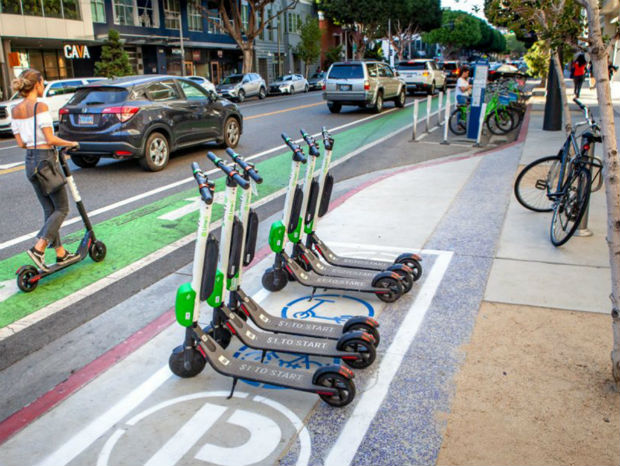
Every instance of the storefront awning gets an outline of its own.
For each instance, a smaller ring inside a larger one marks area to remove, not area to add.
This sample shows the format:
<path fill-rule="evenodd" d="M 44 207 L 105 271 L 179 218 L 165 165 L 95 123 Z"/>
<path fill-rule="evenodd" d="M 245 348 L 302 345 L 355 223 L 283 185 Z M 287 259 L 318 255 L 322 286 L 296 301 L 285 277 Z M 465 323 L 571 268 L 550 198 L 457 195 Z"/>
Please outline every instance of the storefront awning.
<path fill-rule="evenodd" d="M 188 41 L 184 41 L 184 45 L 185 47 L 214 49 L 239 50 L 238 44 L 234 43 L 226 43 L 210 42 Z M 180 42 L 177 40 L 173 45 L 179 46 Z"/>

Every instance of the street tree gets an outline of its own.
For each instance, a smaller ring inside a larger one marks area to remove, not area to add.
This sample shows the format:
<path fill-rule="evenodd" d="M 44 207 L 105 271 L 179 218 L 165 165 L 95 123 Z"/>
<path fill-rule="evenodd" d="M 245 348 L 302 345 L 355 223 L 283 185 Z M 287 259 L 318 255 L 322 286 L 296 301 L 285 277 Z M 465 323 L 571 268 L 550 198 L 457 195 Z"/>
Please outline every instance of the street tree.
<path fill-rule="evenodd" d="M 127 76 L 133 74 L 133 70 L 130 64 L 129 57 L 122 44 L 119 32 L 111 28 L 108 32 L 108 37 L 102 47 L 100 61 L 95 63 L 95 72 L 97 76 L 102 76 L 108 78 Z"/>
<path fill-rule="evenodd" d="M 549 67 L 549 62 L 550 52 L 545 41 L 538 41 L 524 54 L 524 59 L 532 76 L 540 78 L 542 82 L 540 86 L 545 87 L 546 80 Z"/>
<path fill-rule="evenodd" d="M 441 27 L 434 29 L 422 36 L 426 43 L 435 43 L 440 44 L 443 48 L 445 58 L 450 58 L 457 54 L 460 49 L 467 48 L 471 48 L 481 41 L 482 36 L 479 19 L 468 13 L 461 11 L 444 10 L 442 16 Z"/>
<path fill-rule="evenodd" d="M 320 57 L 321 49 L 321 40 L 322 32 L 319 27 L 318 19 L 308 16 L 302 25 L 300 31 L 300 41 L 295 49 L 295 53 L 298 54 L 305 65 L 305 76 L 307 79 L 310 64 L 314 62 Z"/>
<path fill-rule="evenodd" d="M 508 52 L 512 58 L 519 58 L 523 56 L 526 52 L 526 48 L 524 42 L 518 39 L 515 33 L 509 33 L 504 36 L 506 41 L 506 48 Z"/>
<path fill-rule="evenodd" d="M 286 11 L 295 8 L 299 0 L 287 0 L 281 3 L 279 8 L 272 7 L 270 16 L 266 14 L 266 8 L 274 4 L 276 0 L 246 0 L 242 2 L 235 0 L 216 0 L 220 20 L 213 18 L 208 9 L 203 7 L 202 13 L 208 22 L 219 28 L 223 28 L 225 32 L 233 38 L 241 50 L 243 57 L 243 73 L 253 72 L 254 58 L 254 44 L 255 40 L 267 26 Z"/>

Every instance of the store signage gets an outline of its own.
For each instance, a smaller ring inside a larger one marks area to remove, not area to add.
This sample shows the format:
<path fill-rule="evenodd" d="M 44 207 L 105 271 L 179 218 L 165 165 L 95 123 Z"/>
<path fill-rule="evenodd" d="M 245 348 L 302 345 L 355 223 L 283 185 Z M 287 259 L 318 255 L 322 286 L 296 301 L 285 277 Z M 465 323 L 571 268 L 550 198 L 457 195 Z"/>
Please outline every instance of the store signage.
<path fill-rule="evenodd" d="M 181 55 L 182 53 L 181 49 L 179 48 L 173 48 L 175 49 L 171 49 L 171 54 L 177 55 Z"/>
<path fill-rule="evenodd" d="M 194 62 L 200 62 L 201 58 L 201 54 L 200 50 L 193 50 L 192 53 L 192 57 Z"/>
<path fill-rule="evenodd" d="M 218 50 L 217 53 L 218 57 L 221 58 L 223 57 L 223 52 L 222 50 Z"/>
<path fill-rule="evenodd" d="M 67 59 L 90 59 L 90 56 L 88 48 L 86 45 L 64 45 L 64 54 Z"/>

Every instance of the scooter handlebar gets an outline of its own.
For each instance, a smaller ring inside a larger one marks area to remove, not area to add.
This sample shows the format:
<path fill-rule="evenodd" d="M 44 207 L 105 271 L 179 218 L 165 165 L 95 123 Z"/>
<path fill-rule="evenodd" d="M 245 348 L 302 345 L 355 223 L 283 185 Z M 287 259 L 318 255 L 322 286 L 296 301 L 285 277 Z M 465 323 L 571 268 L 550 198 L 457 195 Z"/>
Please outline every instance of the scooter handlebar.
<path fill-rule="evenodd" d="M 228 165 L 221 159 L 211 152 L 210 151 L 207 153 L 207 157 L 219 168 L 225 173 L 229 180 L 234 181 L 237 185 L 243 189 L 249 189 L 249 182 L 242 177 L 234 168 Z"/>
<path fill-rule="evenodd" d="M 304 163 L 306 163 L 307 160 L 302 150 L 299 145 L 298 145 L 284 133 L 280 133 L 282 138 L 289 147 L 294 153 L 294 161 Z"/>
<path fill-rule="evenodd" d="M 227 148 L 226 151 L 227 153 L 232 159 L 244 172 L 244 174 L 248 176 L 258 184 L 262 183 L 263 179 L 258 173 L 253 164 L 247 162 L 237 153 L 231 148 Z"/>
<path fill-rule="evenodd" d="M 334 140 L 326 128 L 327 127 L 322 127 L 322 131 L 323 143 L 326 150 L 332 150 L 333 148 Z"/>
<path fill-rule="evenodd" d="M 309 154 L 315 157 L 316 157 L 320 156 L 320 153 L 318 145 L 315 139 L 307 133 L 306 133 L 304 129 L 300 129 L 300 132 L 302 136 L 307 144 L 309 148 Z"/>
<path fill-rule="evenodd" d="M 198 184 L 200 194 L 202 199 L 206 204 L 210 205 L 213 201 L 213 191 L 212 193 L 213 186 L 208 180 L 200 168 L 197 162 L 192 162 L 192 168 L 193 174 L 195 179 Z"/>

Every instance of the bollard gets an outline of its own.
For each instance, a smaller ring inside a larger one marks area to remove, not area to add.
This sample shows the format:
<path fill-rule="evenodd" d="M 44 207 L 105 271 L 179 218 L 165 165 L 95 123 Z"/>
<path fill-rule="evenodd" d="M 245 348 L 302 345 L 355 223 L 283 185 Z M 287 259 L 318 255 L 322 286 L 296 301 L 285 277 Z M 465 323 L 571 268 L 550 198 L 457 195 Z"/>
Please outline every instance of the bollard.
<path fill-rule="evenodd" d="M 443 123 L 443 119 L 441 118 L 442 106 L 443 101 L 444 93 L 443 91 L 440 91 L 438 95 L 438 108 L 437 112 L 438 126 L 441 126 Z"/>
<path fill-rule="evenodd" d="M 432 102 L 432 97 L 431 95 L 427 95 L 426 112 L 426 132 L 428 133 L 430 130 L 430 110 Z"/>
<path fill-rule="evenodd" d="M 578 227 L 574 234 L 575 237 L 588 237 L 593 235 L 593 232 L 588 228 L 589 206 L 589 202 L 587 203 L 586 209 Z"/>
<path fill-rule="evenodd" d="M 412 115 L 413 120 L 412 135 L 412 140 L 416 142 L 417 136 L 417 132 L 418 108 L 419 100 L 414 98 L 413 109 L 413 117 Z"/>
<path fill-rule="evenodd" d="M 486 103 L 483 103 L 481 107 L 480 118 L 480 119 L 477 138 L 476 142 L 473 147 L 481 147 L 480 144 L 481 137 L 482 133 L 482 130 L 485 118 L 486 108 Z"/>
<path fill-rule="evenodd" d="M 448 88 L 446 95 L 446 99 L 444 108 L 443 137 L 441 144 L 445 145 L 449 145 L 448 138 L 448 132 L 450 113 L 450 91 Z"/>

